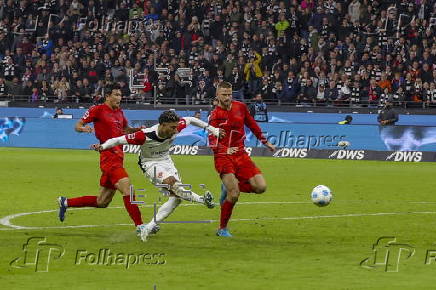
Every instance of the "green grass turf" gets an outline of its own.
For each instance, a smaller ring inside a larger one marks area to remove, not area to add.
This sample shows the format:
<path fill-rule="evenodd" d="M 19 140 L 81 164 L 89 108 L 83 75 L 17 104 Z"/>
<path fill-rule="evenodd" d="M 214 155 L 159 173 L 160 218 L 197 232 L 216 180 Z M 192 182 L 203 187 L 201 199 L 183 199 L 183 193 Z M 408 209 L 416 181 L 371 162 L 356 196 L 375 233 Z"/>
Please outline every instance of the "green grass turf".
<path fill-rule="evenodd" d="M 115 225 L 131 223 L 122 205 L 121 195 L 116 195 L 110 208 L 69 211 L 65 223 L 58 222 L 56 211 L 17 217 L 11 221 L 14 225 L 40 227 L 86 225 L 107 225 L 90 228 L 11 229 L 0 225 L 0 284 L 2 289 L 153 289 L 155 284 L 156 289 L 434 289 L 436 263 L 426 264 L 426 250 L 436 250 L 436 199 L 434 195 L 436 163 L 398 163 L 388 162 L 254 158 L 268 181 L 268 192 L 262 195 L 242 195 L 240 202 L 289 202 L 262 204 L 241 204 L 235 207 L 233 218 L 258 220 L 229 222 L 234 238 L 228 239 L 215 237 L 216 222 L 207 224 L 163 224 L 159 233 L 144 244 L 135 235 L 133 226 Z M 1 189 L 0 218 L 13 214 L 56 209 L 55 198 L 62 193 L 68 196 L 95 195 L 98 188 L 99 174 L 97 153 L 90 151 L 0 148 L 0 179 Z M 359 265 L 362 260 L 373 255 L 372 246 L 382 236 L 395 236 L 398 243 L 411 244 L 416 252 L 408 260 L 404 255 L 400 257 L 399 272 L 385 272 L 383 266 L 366 269 Z M 163 253 L 158 262 L 166 261 L 163 265 L 132 265 L 128 270 L 122 265 L 74 265 L 78 249 L 96 253 L 105 247 L 113 253 Z M 11 261 L 24 255 L 22 247 L 29 237 L 45 237 L 48 243 L 60 245 L 66 251 L 60 259 L 51 259 L 48 272 L 35 272 L 35 265 L 15 269 L 9 265 Z M 174 156 L 174 160 L 185 182 L 193 184 L 193 191 L 200 191 L 198 184 L 205 183 L 219 197 L 219 180 L 214 170 L 211 157 Z M 201 206 L 179 207 L 169 220 L 219 220 L 219 208 L 211 210 Z M 143 199 L 149 205 L 158 200 L 158 194 L 141 175 L 134 155 L 127 155 L 125 165 L 136 188 L 147 188 L 147 197 Z M 319 183 L 330 186 L 334 193 L 334 201 L 327 207 L 319 208 L 310 203 L 310 190 Z M 396 215 L 350 216 L 310 219 L 278 219 L 288 217 L 310 217 L 368 213 L 404 213 Z M 144 220 L 148 221 L 154 211 L 149 207 L 141 207 Z"/>

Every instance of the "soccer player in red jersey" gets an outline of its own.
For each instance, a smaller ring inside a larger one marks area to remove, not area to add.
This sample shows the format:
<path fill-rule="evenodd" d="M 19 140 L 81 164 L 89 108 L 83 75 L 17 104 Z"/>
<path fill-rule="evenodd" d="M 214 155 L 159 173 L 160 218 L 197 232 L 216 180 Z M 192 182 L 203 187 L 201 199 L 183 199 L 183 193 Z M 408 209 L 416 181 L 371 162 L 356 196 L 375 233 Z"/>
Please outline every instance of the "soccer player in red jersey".
<path fill-rule="evenodd" d="M 59 197 L 59 217 L 60 221 L 64 221 L 67 208 L 72 207 L 93 207 L 104 208 L 108 206 L 117 190 L 122 193 L 125 207 L 130 216 L 137 228 L 143 223 L 140 211 L 137 205 L 130 202 L 130 183 L 128 175 L 123 166 L 123 153 L 122 146 L 117 146 L 100 153 L 100 168 L 102 172 L 100 180 L 100 196 L 84 196 L 73 198 Z M 128 122 L 119 106 L 122 98 L 120 87 L 116 84 L 110 87 L 106 87 L 107 92 L 105 102 L 100 105 L 92 106 L 76 124 L 75 129 L 78 132 L 82 132 L 91 133 L 95 130 L 95 135 L 101 144 L 109 139 L 138 131 L 141 128 L 132 128 L 128 126 Z M 94 123 L 94 129 L 88 125 L 88 123 Z"/>
<path fill-rule="evenodd" d="M 252 192 L 260 194 L 266 191 L 266 182 L 261 172 L 252 161 L 246 152 L 244 144 L 245 136 L 244 125 L 248 127 L 261 142 L 272 151 L 275 151 L 275 146 L 268 142 L 262 133 L 260 128 L 249 112 L 247 106 L 243 103 L 232 100 L 232 85 L 227 82 L 222 82 L 218 85 L 216 93 L 218 104 L 211 113 L 209 119 L 209 124 L 214 127 L 224 129 L 225 133 L 225 138 L 217 139 L 214 135 L 209 135 L 210 146 L 214 153 L 214 158 L 216 171 L 220 174 L 221 179 L 224 186 L 223 193 L 227 193 L 221 205 L 221 209 L 220 226 L 217 232 L 218 236 L 232 237 L 227 227 L 227 225 L 232 213 L 234 205 L 238 200 L 240 192 Z"/>

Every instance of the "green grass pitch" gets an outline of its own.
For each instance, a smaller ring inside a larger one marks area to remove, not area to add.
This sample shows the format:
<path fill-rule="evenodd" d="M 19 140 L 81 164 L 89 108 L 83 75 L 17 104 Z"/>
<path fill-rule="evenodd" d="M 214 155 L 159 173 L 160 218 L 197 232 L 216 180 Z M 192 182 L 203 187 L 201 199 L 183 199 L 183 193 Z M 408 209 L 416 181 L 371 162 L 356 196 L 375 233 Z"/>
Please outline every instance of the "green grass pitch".
<path fill-rule="evenodd" d="M 67 196 L 96 195 L 99 181 L 98 155 L 93 151 L 0 148 L 0 178 L 1 190 L 0 213 L 0 284 L 2 289 L 236 289 L 434 289 L 436 267 L 436 217 L 436 163 L 396 163 L 390 162 L 253 158 L 266 177 L 268 188 L 264 195 L 242 194 L 229 226 L 235 237 L 229 239 L 216 237 L 215 233 L 218 223 L 162 224 L 160 232 L 144 244 L 136 236 L 118 192 L 108 209 L 70 210 L 64 223 L 58 222 L 55 201 L 60 193 Z M 184 182 L 193 184 L 193 190 L 200 192 L 199 184 L 205 183 L 219 199 L 219 178 L 214 170 L 212 156 L 173 156 Z M 144 220 L 148 222 L 153 212 L 152 204 L 159 201 L 159 194 L 143 177 L 136 163 L 136 156 L 127 154 L 125 164 L 135 188 L 146 188 L 145 207 L 140 207 Z M 168 221 L 219 220 L 219 207 L 210 210 L 202 206 L 189 205 L 178 208 Z M 334 200 L 328 207 L 320 208 L 310 203 L 310 190 L 318 184 L 325 184 L 333 190 Z M 97 254 L 104 249 L 119 255 L 119 261 L 106 265 L 95 263 Z M 389 245 L 385 239 L 376 249 L 378 259 L 375 263 L 373 246 L 380 237 L 394 237 Z M 31 237 L 45 239 L 38 244 L 29 245 L 24 252 L 23 247 Z M 140 262 L 125 267 L 126 258 Z M 360 263 L 366 258 L 370 258 L 363 268 Z M 33 227 L 21 229 L 10 226 Z M 86 225 L 91 227 L 73 227 Z"/>

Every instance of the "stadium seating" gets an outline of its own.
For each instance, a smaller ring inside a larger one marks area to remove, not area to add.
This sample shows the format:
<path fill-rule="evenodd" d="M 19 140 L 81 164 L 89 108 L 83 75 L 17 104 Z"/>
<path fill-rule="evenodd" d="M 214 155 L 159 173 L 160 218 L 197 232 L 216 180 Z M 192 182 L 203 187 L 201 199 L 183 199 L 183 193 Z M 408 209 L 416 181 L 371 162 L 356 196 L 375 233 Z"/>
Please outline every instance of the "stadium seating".
<path fill-rule="evenodd" d="M 125 102 L 137 104 L 172 104 L 209 105 L 214 97 L 214 87 L 222 80 L 233 82 L 235 98 L 248 101 L 257 93 L 262 93 L 265 103 L 298 106 L 378 107 L 390 98 L 397 106 L 426 108 L 436 105 L 436 39 L 435 35 L 436 13 L 435 1 L 414 0 L 388 1 L 352 0 L 233 1 L 223 0 L 166 0 L 138 1 L 128 0 L 106 1 L 95 0 L 85 1 L 24 0 L 20 1 L 1 1 L 0 14 L 0 101 L 97 104 L 104 95 L 104 88 L 108 83 L 120 82 Z"/>

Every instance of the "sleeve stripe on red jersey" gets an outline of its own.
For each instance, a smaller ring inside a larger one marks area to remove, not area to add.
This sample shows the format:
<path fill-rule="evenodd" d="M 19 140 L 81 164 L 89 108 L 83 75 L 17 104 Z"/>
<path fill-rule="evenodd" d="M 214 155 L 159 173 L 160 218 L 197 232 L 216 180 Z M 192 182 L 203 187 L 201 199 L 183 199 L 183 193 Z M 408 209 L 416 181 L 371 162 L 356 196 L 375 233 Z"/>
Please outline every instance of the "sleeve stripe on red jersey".
<path fill-rule="evenodd" d="M 179 132 L 187 127 L 186 120 L 182 118 L 181 118 L 178 125 L 177 129 Z"/>
<path fill-rule="evenodd" d="M 141 130 L 134 133 L 125 135 L 128 144 L 138 145 L 142 145 L 145 143 L 146 137 L 145 133 Z"/>

